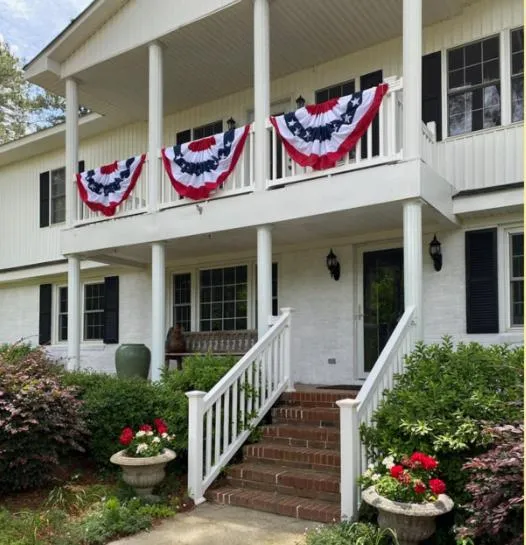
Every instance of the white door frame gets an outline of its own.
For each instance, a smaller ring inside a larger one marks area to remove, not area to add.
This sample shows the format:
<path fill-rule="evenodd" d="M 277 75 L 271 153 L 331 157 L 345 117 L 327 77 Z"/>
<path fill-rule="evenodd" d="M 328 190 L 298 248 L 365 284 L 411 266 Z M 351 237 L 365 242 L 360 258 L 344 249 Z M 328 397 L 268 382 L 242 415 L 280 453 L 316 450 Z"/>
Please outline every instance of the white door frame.
<path fill-rule="evenodd" d="M 364 323 L 363 318 L 364 299 L 363 294 L 364 283 L 363 270 L 363 259 L 364 253 L 399 248 L 403 248 L 403 238 L 356 245 L 355 250 L 356 254 L 355 257 L 356 269 L 355 280 L 355 311 L 354 315 L 355 329 L 355 375 L 358 380 L 362 381 L 366 379 L 369 373 L 364 371 L 364 334 L 363 327 Z"/>

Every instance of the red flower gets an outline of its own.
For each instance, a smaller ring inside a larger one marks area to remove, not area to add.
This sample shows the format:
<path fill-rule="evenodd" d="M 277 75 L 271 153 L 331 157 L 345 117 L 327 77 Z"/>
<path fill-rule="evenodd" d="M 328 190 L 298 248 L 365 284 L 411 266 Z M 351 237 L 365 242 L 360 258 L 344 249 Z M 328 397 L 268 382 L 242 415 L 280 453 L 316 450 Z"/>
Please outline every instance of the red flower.
<path fill-rule="evenodd" d="M 404 472 L 404 470 L 403 466 L 399 465 L 395 465 L 391 467 L 390 472 L 391 476 L 397 479 L 399 479 L 400 475 Z"/>
<path fill-rule="evenodd" d="M 426 486 L 421 481 L 417 481 L 414 486 L 414 490 L 416 494 L 424 494 L 426 491 Z"/>
<path fill-rule="evenodd" d="M 435 478 L 434 479 L 430 479 L 429 484 L 429 486 L 433 494 L 437 496 L 446 492 L 446 486 L 445 484 L 441 479 Z"/>
<path fill-rule="evenodd" d="M 139 426 L 139 430 L 147 432 L 152 431 L 152 426 L 151 426 L 147 424 L 142 424 L 144 425 Z"/>
<path fill-rule="evenodd" d="M 412 481 L 411 475 L 406 471 L 404 471 L 399 475 L 398 480 L 399 482 L 405 485 L 410 485 Z"/>
<path fill-rule="evenodd" d="M 435 458 L 432 457 L 420 452 L 415 452 L 410 456 L 410 461 L 417 466 L 419 465 L 427 471 L 431 471 L 437 467 L 438 463 Z"/>
<path fill-rule="evenodd" d="M 122 430 L 119 440 L 122 445 L 127 446 L 131 443 L 134 437 L 134 433 L 132 429 L 133 428 L 127 427 Z"/>
<path fill-rule="evenodd" d="M 159 418 L 155 418 L 157 419 L 154 419 L 154 424 L 158 433 L 162 435 L 163 433 L 167 433 L 168 431 L 168 427 L 164 420 Z"/>

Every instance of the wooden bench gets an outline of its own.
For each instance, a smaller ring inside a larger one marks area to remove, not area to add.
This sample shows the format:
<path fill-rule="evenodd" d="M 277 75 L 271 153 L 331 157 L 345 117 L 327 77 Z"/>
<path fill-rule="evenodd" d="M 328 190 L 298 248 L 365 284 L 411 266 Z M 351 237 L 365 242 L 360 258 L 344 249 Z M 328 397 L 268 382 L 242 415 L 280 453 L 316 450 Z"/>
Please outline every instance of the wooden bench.
<path fill-rule="evenodd" d="M 206 354 L 239 356 L 243 356 L 257 341 L 257 330 L 240 330 L 236 331 L 184 332 L 183 334 L 187 351 L 183 353 L 171 353 L 167 352 L 165 355 L 165 364 L 168 369 L 171 360 L 175 359 L 177 362 L 177 367 L 180 371 L 182 364 L 182 359 L 186 356 L 201 354 Z"/>

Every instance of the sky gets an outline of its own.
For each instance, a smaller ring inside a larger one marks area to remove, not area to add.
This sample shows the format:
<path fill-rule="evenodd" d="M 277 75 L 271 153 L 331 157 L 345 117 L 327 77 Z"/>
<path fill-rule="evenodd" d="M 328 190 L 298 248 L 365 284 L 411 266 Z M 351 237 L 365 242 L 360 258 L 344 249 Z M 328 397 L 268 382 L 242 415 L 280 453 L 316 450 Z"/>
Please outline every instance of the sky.
<path fill-rule="evenodd" d="M 78 15 L 90 4 L 92 0 L 0 0 L 0 40 L 8 43 L 14 54 L 21 58 L 24 63 L 29 61 L 37 54 Z"/>

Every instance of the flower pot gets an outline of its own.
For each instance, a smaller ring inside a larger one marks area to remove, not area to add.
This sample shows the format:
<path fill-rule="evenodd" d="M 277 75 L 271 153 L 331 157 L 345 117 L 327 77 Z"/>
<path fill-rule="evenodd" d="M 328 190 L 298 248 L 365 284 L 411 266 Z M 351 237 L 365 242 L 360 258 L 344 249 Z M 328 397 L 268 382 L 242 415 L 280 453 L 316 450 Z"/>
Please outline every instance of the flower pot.
<path fill-rule="evenodd" d="M 435 502 L 429 503 L 402 503 L 389 500 L 379 495 L 373 486 L 368 488 L 363 492 L 362 499 L 370 505 L 378 509 L 378 524 L 380 528 L 391 528 L 396 532 L 400 545 L 415 545 L 431 536 L 435 532 L 436 526 L 435 518 L 450 511 L 453 507 L 453 502 L 449 496 L 441 494 Z"/>
<path fill-rule="evenodd" d="M 150 496 L 154 487 L 162 482 L 165 476 L 165 467 L 167 463 L 173 460 L 176 456 L 175 452 L 169 449 L 165 449 L 160 455 L 148 457 L 134 457 L 126 456 L 125 450 L 120 451 L 111 456 L 110 462 L 121 466 L 123 473 L 123 480 L 135 489 L 138 496 Z"/>
<path fill-rule="evenodd" d="M 146 379 L 148 378 L 151 357 L 150 350 L 143 344 L 122 344 L 117 349 L 115 355 L 115 364 L 117 375 L 122 378 L 129 377 L 140 377 Z"/>

